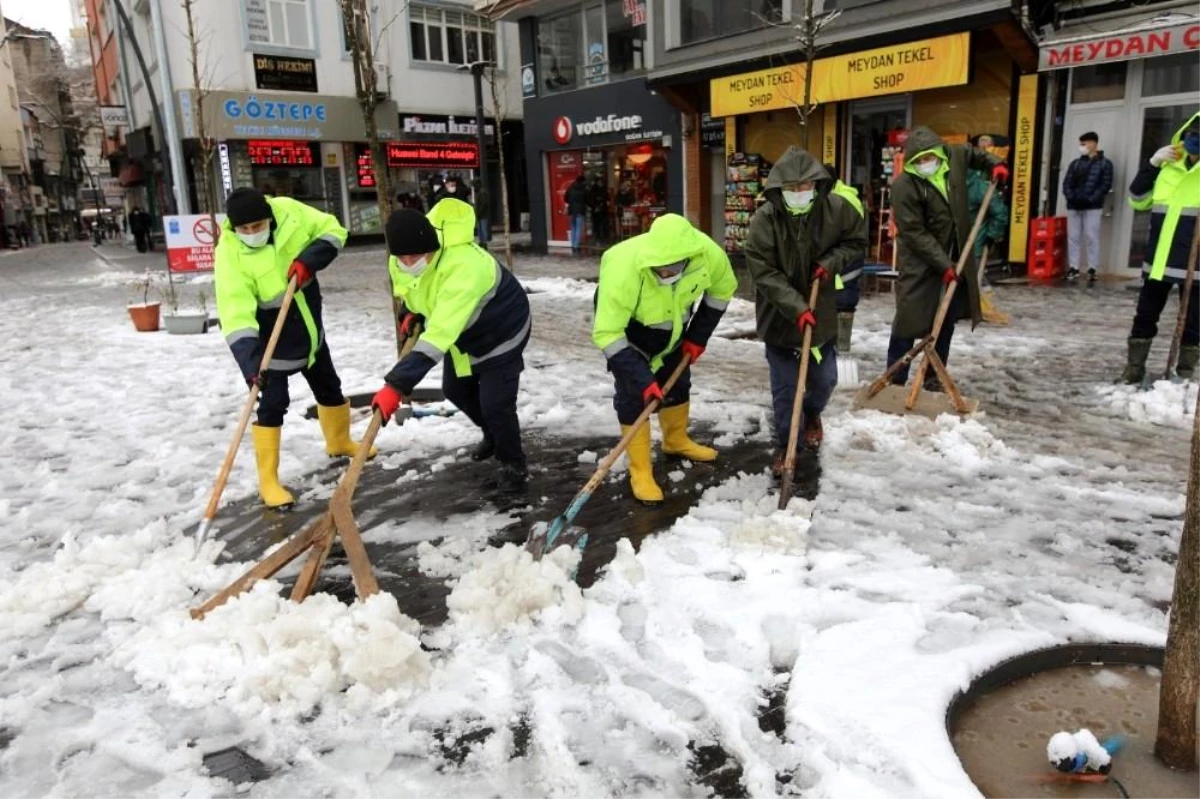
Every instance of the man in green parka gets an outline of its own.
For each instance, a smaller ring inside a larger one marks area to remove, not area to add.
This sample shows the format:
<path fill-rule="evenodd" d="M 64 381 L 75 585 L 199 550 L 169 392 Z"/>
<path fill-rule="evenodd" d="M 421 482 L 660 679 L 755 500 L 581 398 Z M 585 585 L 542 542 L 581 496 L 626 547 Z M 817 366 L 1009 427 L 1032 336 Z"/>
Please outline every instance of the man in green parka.
<path fill-rule="evenodd" d="M 966 145 L 946 145 L 934 131 L 922 126 L 911 130 L 905 148 L 905 166 L 892 185 L 891 202 L 897 233 L 897 266 L 900 273 L 896 288 L 896 307 L 887 359 L 889 366 L 904 356 L 917 340 L 931 331 L 944 288 L 959 279 L 955 266 L 965 246 L 974 220 L 970 217 L 967 178 L 969 168 L 983 171 L 1000 184 L 1008 180 L 1008 170 L 1004 163 L 985 151 Z M 963 283 L 956 292 L 934 348 L 943 362 L 947 360 L 956 320 L 971 319 L 973 328 L 981 319 L 977 260 L 969 254 L 961 278 Z M 930 369 L 925 382 L 925 390 L 940 390 L 940 382 Z M 893 383 L 904 384 L 909 376 L 907 366 L 893 375 Z"/>
<path fill-rule="evenodd" d="M 627 432 L 649 402 L 658 400 L 664 453 L 700 462 L 716 460 L 718 451 L 693 441 L 688 434 L 690 414 L 690 367 L 667 393 L 661 388 L 685 355 L 693 364 L 699 359 L 738 286 L 728 257 L 720 246 L 678 214 L 666 214 L 653 221 L 649 231 L 610 247 L 601 258 L 592 341 L 604 354 L 615 383 L 614 406 L 623 435 Z M 627 448 L 631 488 L 635 498 L 644 503 L 659 503 L 665 498 L 653 475 L 649 423 L 640 427 Z"/>
<path fill-rule="evenodd" d="M 792 408 L 798 388 L 798 365 L 804 330 L 813 327 L 812 350 L 802 411 L 805 446 L 815 450 L 824 438 L 820 417 L 837 383 L 836 348 L 838 324 L 835 282 L 844 270 L 862 257 L 869 242 L 865 217 L 845 193 L 834 191 L 835 180 L 815 157 L 799 147 L 791 146 L 770 170 L 765 189 L 766 202 L 757 210 L 751 222 L 744 249 L 747 266 L 755 286 L 757 331 L 764 344 L 770 377 L 776 446 L 775 473 L 780 474 L 789 435 Z M 808 301 L 814 280 L 822 283 L 816 308 L 810 308 Z"/>

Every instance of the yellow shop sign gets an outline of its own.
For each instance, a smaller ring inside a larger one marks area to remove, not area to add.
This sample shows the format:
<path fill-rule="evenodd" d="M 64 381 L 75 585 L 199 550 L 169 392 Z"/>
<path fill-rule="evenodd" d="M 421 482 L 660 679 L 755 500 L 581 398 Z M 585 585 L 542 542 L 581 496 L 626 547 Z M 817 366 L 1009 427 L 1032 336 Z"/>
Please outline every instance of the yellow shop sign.
<path fill-rule="evenodd" d="M 813 64 L 813 76 L 810 102 L 818 104 L 964 84 L 968 81 L 969 61 L 969 32 L 951 35 L 816 60 Z M 735 76 L 713 79 L 710 83 L 712 116 L 717 117 L 793 107 L 804 101 L 805 64 L 794 64 Z"/>

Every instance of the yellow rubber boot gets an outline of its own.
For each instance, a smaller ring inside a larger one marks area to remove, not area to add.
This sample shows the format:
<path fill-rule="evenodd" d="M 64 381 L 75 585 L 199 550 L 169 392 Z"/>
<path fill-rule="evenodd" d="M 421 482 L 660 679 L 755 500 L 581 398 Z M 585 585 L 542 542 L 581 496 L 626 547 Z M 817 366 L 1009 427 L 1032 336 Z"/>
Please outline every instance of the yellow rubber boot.
<path fill-rule="evenodd" d="M 348 399 L 343 405 L 335 406 L 328 406 L 318 405 L 318 420 L 325 439 L 327 455 L 331 457 L 343 456 L 352 457 L 357 453 L 359 443 L 352 440 L 350 436 L 350 414 L 351 406 Z M 373 445 L 369 452 L 369 457 L 374 457 L 377 453 L 377 449 Z"/>
<path fill-rule="evenodd" d="M 280 484 L 278 477 L 278 470 L 280 453 L 281 427 L 263 427 L 256 424 L 251 427 L 256 459 L 260 497 L 269 508 L 277 508 L 293 505 L 295 501 L 293 495 Z"/>
<path fill-rule="evenodd" d="M 663 453 L 669 455 L 680 456 L 696 462 L 710 462 L 716 460 L 718 454 L 715 449 L 697 443 L 690 439 L 688 432 L 690 402 L 675 406 L 659 409 L 659 418 L 663 436 Z"/>
<path fill-rule="evenodd" d="M 641 427 L 628 446 L 626 452 L 629 464 L 630 485 L 635 498 L 641 502 L 650 503 L 662 502 L 664 497 L 663 492 L 654 479 L 651 455 L 651 440 L 649 424 L 648 422 Z M 621 425 L 622 436 L 628 432 L 630 426 Z"/>

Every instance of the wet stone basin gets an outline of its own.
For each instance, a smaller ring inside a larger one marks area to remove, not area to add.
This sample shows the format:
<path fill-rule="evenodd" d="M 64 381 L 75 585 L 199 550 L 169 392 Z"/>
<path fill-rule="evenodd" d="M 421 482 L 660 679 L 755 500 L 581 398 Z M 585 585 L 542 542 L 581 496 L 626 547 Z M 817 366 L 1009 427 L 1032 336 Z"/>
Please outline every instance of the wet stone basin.
<path fill-rule="evenodd" d="M 1118 787 L 1110 782 L 1088 783 L 1067 781 L 1047 762 L 1046 745 L 1051 735 L 1061 730 L 1074 731 L 1086 726 L 1102 741 L 1114 735 L 1124 739 L 1123 747 L 1114 755 L 1111 776 L 1120 782 L 1131 797 L 1200 797 L 1200 774 L 1176 771 L 1166 768 L 1152 756 L 1156 733 L 1160 672 L 1155 667 L 1132 665 L 1077 665 L 1043 671 L 984 694 L 959 714 L 952 742 L 968 774 L 985 797 L 1118 797 Z"/>

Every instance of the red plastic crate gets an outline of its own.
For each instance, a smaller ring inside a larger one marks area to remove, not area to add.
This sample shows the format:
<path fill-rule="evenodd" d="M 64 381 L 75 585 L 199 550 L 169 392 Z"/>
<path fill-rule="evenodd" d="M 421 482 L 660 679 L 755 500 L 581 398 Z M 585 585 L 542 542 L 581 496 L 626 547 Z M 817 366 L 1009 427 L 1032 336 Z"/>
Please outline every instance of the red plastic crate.
<path fill-rule="evenodd" d="M 1031 220 L 1030 239 L 1056 239 L 1060 238 L 1065 241 L 1067 229 L 1066 217 L 1039 217 Z"/>

